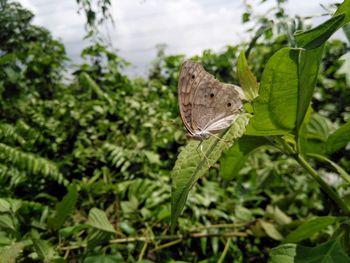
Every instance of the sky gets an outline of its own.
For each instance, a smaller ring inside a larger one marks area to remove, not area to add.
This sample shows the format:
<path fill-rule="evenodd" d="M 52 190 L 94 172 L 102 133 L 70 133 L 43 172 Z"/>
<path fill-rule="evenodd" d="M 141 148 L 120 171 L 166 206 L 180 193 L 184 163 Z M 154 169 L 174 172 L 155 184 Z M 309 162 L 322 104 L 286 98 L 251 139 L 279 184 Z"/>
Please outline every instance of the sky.
<path fill-rule="evenodd" d="M 249 36 L 246 32 L 246 26 L 242 25 L 241 18 L 245 10 L 243 0 L 113 0 L 111 12 L 115 23 L 114 27 L 110 25 L 105 28 L 113 46 L 121 57 L 133 64 L 128 70 L 129 75 L 143 75 L 147 73 L 147 68 L 156 55 L 156 44 L 167 44 L 166 54 L 184 54 L 188 56 L 199 54 L 205 49 L 221 50 L 227 45 L 232 45 L 249 40 Z M 62 0 L 58 1 L 48 0 L 18 0 L 22 5 L 32 11 L 35 15 L 34 24 L 47 28 L 55 38 L 59 38 L 65 44 L 68 55 L 74 62 L 79 62 L 81 50 L 89 43 L 84 38 L 85 34 L 84 25 L 85 18 L 83 14 L 78 14 L 78 7 L 75 0 Z M 287 13 L 303 16 L 318 15 L 326 13 L 319 4 L 327 5 L 336 1 L 324 0 L 289 0 L 286 6 Z M 271 0 L 256 9 L 258 13 L 262 13 L 276 1 Z M 317 25 L 323 19 L 315 17 L 311 22 Z"/>

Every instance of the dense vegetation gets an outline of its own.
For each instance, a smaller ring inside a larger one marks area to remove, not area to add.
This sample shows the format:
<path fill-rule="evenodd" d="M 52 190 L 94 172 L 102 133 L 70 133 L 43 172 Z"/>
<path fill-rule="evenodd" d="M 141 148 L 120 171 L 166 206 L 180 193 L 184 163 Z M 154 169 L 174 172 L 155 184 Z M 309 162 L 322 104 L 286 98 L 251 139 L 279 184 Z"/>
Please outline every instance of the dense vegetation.
<path fill-rule="evenodd" d="M 246 130 L 245 125 L 233 124 L 242 133 L 233 140 L 231 149 L 207 157 L 212 163 L 210 170 L 204 160 L 200 168 L 205 175 L 195 178 L 196 183 L 189 193 L 186 203 L 176 202 L 176 183 L 178 179 L 173 172 L 173 190 L 171 176 L 178 154 L 197 154 L 188 148 L 199 142 L 187 142 L 184 128 L 179 117 L 177 102 L 177 78 L 184 56 L 167 56 L 161 48 L 147 78 L 131 79 L 122 73 L 127 63 L 100 40 L 81 52 L 85 62 L 75 68 L 72 74 L 68 76 L 67 63 L 69 59 L 61 42 L 53 38 L 46 29 L 32 25 L 33 14 L 16 3 L 0 1 L 0 139 L 0 262 L 171 262 L 175 261 L 196 262 L 268 262 L 280 262 L 284 251 L 295 249 L 294 244 L 306 255 L 337 258 L 338 262 L 349 262 L 350 233 L 348 204 L 350 199 L 349 184 L 350 161 L 349 142 L 350 95 L 349 42 L 334 40 L 323 43 L 327 38 L 311 38 L 311 52 L 318 50 L 320 45 L 324 48 L 311 108 L 305 107 L 306 118 L 297 129 L 298 142 L 309 167 L 301 166 L 293 132 L 258 135 L 258 129 L 238 139 Z M 288 59 L 282 53 L 285 47 L 295 46 L 294 31 L 306 29 L 302 18 L 290 18 L 284 13 L 283 4 L 279 3 L 268 15 L 271 19 L 256 16 L 248 6 L 242 21 L 252 23 L 252 42 L 227 47 L 220 54 L 209 50 L 194 58 L 219 79 L 229 83 L 254 83 L 255 78 L 262 83 L 265 69 L 270 58 L 279 54 L 279 59 Z M 338 23 L 326 28 L 328 36 L 349 21 L 349 1 L 344 1 L 345 6 L 331 22 Z M 176 221 L 170 210 L 183 205 L 185 210 Z M 190 167 L 193 163 L 178 162 L 174 169 Z M 87 4 L 88 22 L 92 23 L 95 17 Z M 257 104 L 246 103 L 246 111 L 252 113 Z M 285 262 L 306 262 L 298 256 Z M 218 143 L 223 151 L 227 137 Z M 180 169 L 180 175 L 186 178 L 188 171 Z M 309 175 L 310 171 L 317 172 L 317 179 Z M 344 28 L 350 42 L 349 27 Z"/>

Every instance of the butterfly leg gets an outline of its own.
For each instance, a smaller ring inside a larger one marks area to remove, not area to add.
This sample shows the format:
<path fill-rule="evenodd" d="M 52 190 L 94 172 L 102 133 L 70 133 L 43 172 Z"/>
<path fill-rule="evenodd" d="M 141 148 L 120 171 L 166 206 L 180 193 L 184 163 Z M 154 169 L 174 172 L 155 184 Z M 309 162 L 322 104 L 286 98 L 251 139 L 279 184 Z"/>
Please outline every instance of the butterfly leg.
<path fill-rule="evenodd" d="M 212 136 L 218 140 L 221 141 L 225 141 L 223 142 L 228 143 L 231 141 L 225 140 L 221 137 L 218 136 L 218 135 L 211 133 L 210 136 Z"/>
<path fill-rule="evenodd" d="M 196 150 L 199 155 L 202 155 L 202 158 L 205 159 L 207 164 L 208 168 L 210 168 L 209 160 L 207 156 L 205 154 L 203 150 L 203 141 L 200 141 L 200 142 L 197 147 Z"/>

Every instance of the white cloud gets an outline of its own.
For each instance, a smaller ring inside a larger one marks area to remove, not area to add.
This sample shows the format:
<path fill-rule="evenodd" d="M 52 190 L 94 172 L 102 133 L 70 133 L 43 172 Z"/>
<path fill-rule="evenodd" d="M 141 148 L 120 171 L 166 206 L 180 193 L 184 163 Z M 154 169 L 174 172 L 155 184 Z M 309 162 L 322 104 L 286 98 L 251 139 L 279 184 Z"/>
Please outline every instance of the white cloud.
<path fill-rule="evenodd" d="M 38 10 L 37 9 L 35 5 L 33 4 L 31 0 L 23 0 L 19 1 L 23 7 L 24 7 L 30 10 L 34 13 L 36 14 Z"/>
<path fill-rule="evenodd" d="M 138 67 L 139 72 L 144 72 L 144 69 L 155 56 L 155 46 L 160 43 L 164 43 L 168 46 L 167 51 L 168 55 L 181 53 L 189 56 L 200 53 L 203 49 L 210 48 L 218 50 L 226 45 L 239 43 L 248 38 L 245 28 L 241 23 L 241 16 L 244 11 L 243 1 L 221 0 L 214 1 L 206 0 L 120 0 L 113 1 L 112 12 L 115 22 L 115 27 L 108 26 L 108 31 L 114 46 L 120 50 L 120 55 L 134 64 Z M 20 0 L 22 4 L 33 11 L 37 16 L 34 22 L 49 29 L 55 37 L 59 37 L 65 43 L 69 55 L 76 58 L 85 45 L 83 41 L 84 34 L 84 16 L 77 14 L 78 6 L 74 0 L 49 1 L 39 0 Z M 328 4 L 332 0 L 290 0 L 287 4 L 288 13 L 303 15 L 313 15 L 323 13 L 319 3 Z M 269 1 L 261 7 L 260 12 L 270 7 L 273 1 Z"/>
<path fill-rule="evenodd" d="M 121 49 L 121 54 L 126 56 L 126 58 L 137 64 L 145 65 L 155 54 L 155 46 L 159 43 L 165 43 L 168 45 L 167 52 L 172 54 L 181 53 L 192 55 L 200 53 L 204 48 L 220 48 L 228 44 L 235 44 L 241 41 L 244 37 L 243 28 L 240 23 L 241 15 L 236 12 L 242 4 L 239 0 L 234 3 L 229 1 L 203 2 L 204 1 L 188 0 L 169 1 L 159 0 L 147 0 L 146 2 L 134 1 L 120 1 L 113 7 L 116 23 L 114 42 Z"/>

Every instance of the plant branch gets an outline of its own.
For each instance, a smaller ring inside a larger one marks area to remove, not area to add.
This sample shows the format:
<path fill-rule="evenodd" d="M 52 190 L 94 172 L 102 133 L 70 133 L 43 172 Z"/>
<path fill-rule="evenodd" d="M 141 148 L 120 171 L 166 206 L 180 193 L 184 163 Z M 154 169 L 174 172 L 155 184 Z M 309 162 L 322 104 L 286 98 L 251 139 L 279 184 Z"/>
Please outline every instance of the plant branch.
<path fill-rule="evenodd" d="M 350 210 L 348 206 L 341 198 L 322 178 L 311 166 L 303 157 L 301 154 L 299 154 L 295 156 L 295 158 L 302 167 L 316 180 L 321 187 L 324 192 L 338 205 L 345 214 L 350 215 Z"/>
<path fill-rule="evenodd" d="M 229 249 L 230 244 L 231 242 L 231 238 L 228 238 L 223 251 L 218 261 L 216 262 L 220 263 L 224 262 L 224 260 L 226 256 Z"/>
<path fill-rule="evenodd" d="M 174 240 L 168 243 L 166 243 L 154 249 L 157 250 L 174 245 L 180 242 L 189 238 L 193 238 L 214 237 L 244 237 L 248 236 L 248 232 L 237 232 L 233 232 L 215 233 L 191 233 L 187 235 L 167 235 L 148 237 L 140 236 L 142 237 L 137 237 L 121 238 L 117 239 L 109 240 L 109 244 L 129 243 L 136 242 L 148 242 L 162 240 Z M 88 245 L 85 244 L 79 244 L 63 247 L 57 248 L 62 251 L 70 250 L 74 250 L 84 248 Z"/>
<path fill-rule="evenodd" d="M 144 242 L 144 244 L 139 255 L 138 260 L 139 261 L 141 261 L 143 258 L 148 245 L 148 242 Z"/>
<path fill-rule="evenodd" d="M 190 232 L 198 232 L 202 230 L 212 229 L 223 228 L 230 228 L 245 227 L 250 225 L 254 223 L 256 221 L 249 221 L 251 222 L 243 223 L 236 223 L 228 224 L 226 223 L 220 224 L 206 225 L 197 227 L 190 230 Z"/>
<path fill-rule="evenodd" d="M 180 238 L 181 239 L 177 239 L 173 241 L 163 244 L 151 250 L 150 252 L 154 252 L 168 247 L 175 245 L 182 242 L 184 240 Z"/>
<path fill-rule="evenodd" d="M 350 215 L 350 209 L 347 204 L 343 201 L 336 191 L 333 190 L 332 187 L 327 184 L 322 178 L 311 166 L 304 158 L 301 154 L 296 152 L 286 141 L 281 138 L 276 138 L 276 140 L 282 144 L 285 150 L 285 154 L 286 154 L 294 158 L 304 169 L 306 171 L 310 174 L 321 187 L 324 192 L 334 201 L 343 212 L 344 214 L 349 215 Z"/>
<path fill-rule="evenodd" d="M 307 154 L 307 155 L 323 162 L 327 162 L 328 163 L 337 171 L 344 181 L 345 181 L 350 184 L 350 176 L 342 167 L 324 156 L 318 154 L 310 153 L 311 154 Z"/>

